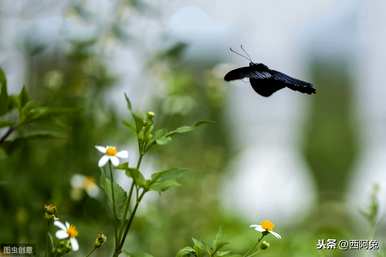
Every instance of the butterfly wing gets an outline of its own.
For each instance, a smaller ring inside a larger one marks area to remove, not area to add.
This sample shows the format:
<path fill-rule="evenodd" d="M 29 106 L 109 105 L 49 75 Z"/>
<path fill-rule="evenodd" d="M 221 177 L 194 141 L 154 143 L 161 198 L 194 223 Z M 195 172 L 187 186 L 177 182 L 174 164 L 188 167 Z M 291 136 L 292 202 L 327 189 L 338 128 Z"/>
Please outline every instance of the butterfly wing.
<path fill-rule="evenodd" d="M 263 79 L 267 79 L 272 77 L 272 76 L 269 72 L 265 71 L 257 71 L 255 67 L 251 66 L 246 66 L 248 67 L 243 67 L 232 70 L 225 75 L 224 78 L 225 81 L 229 81 L 241 79 L 246 78 Z"/>
<path fill-rule="evenodd" d="M 255 92 L 262 96 L 267 97 L 271 96 L 272 94 L 281 89 L 285 87 L 286 86 L 282 84 L 284 83 L 281 83 L 272 79 L 264 79 L 266 80 L 251 78 L 249 79 L 251 84 L 251 85 Z"/>
<path fill-rule="evenodd" d="M 312 84 L 304 81 L 293 78 L 283 73 L 273 70 L 271 70 L 272 78 L 274 80 L 281 83 L 285 86 L 295 91 L 299 91 L 299 92 L 308 94 L 312 94 L 316 93 L 316 89 L 314 88 Z"/>

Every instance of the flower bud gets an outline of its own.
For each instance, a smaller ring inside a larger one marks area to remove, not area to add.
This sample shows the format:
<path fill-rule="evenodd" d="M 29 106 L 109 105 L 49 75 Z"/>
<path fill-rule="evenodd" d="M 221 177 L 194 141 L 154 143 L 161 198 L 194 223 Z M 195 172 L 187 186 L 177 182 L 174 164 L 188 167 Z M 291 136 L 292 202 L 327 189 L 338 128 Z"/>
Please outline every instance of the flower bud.
<path fill-rule="evenodd" d="M 56 205 L 54 204 L 47 204 L 45 205 L 44 206 L 44 215 L 46 219 L 54 219 L 56 217 L 57 209 Z"/>
<path fill-rule="evenodd" d="M 107 238 L 107 236 L 106 235 L 102 233 L 98 233 L 96 238 L 94 246 L 95 248 L 99 248 L 106 242 Z"/>
<path fill-rule="evenodd" d="M 148 120 L 152 120 L 154 118 L 155 114 L 154 112 L 148 112 L 147 111 L 146 116 Z"/>
<path fill-rule="evenodd" d="M 262 241 L 260 245 L 260 249 L 265 250 L 270 247 L 270 244 L 266 241 Z"/>

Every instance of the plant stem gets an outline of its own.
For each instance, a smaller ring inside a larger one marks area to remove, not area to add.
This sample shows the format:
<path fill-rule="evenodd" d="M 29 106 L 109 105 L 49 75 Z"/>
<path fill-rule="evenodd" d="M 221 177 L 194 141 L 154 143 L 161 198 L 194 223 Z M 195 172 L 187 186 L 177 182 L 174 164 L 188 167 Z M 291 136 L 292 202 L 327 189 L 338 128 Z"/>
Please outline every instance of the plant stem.
<path fill-rule="evenodd" d="M 109 161 L 109 165 L 108 163 L 110 174 L 110 183 L 111 187 L 112 203 L 113 208 L 114 224 L 115 242 L 116 247 L 118 243 L 117 218 L 116 205 L 115 200 L 114 187 L 113 174 L 111 165 L 111 161 Z"/>
<path fill-rule="evenodd" d="M 144 156 L 144 154 L 140 154 L 139 158 L 137 162 L 136 169 L 139 169 L 142 162 L 142 160 Z"/>
<path fill-rule="evenodd" d="M 128 198 L 125 207 L 124 214 L 122 218 L 125 221 L 129 210 L 130 208 L 131 201 L 134 188 L 135 184 L 134 185 L 134 181 L 132 181 L 131 186 L 129 192 Z M 144 156 L 145 155 L 141 154 L 140 155 L 137 161 L 136 167 L 137 171 L 140 167 L 142 160 Z M 119 229 L 118 237 L 118 241 L 122 240 L 121 239 L 124 228 L 124 225 L 122 225 L 121 229 Z"/>
<path fill-rule="evenodd" d="M 118 238 L 113 256 L 113 257 L 117 257 L 120 253 L 122 248 L 128 232 L 130 228 L 135 215 L 141 200 L 146 192 L 144 190 L 138 199 L 138 190 L 137 192 L 136 203 L 126 225 L 124 223 L 121 228 L 120 230 L 119 228 Z M 131 201 L 135 185 L 134 181 L 132 181 L 131 186 L 129 192 L 128 198 L 126 203 L 123 218 L 124 222 L 130 209 L 130 207 Z M 144 155 L 140 153 L 138 160 L 137 159 L 136 169 L 139 169 L 143 159 Z"/>
<path fill-rule="evenodd" d="M 252 247 L 242 256 L 245 257 L 250 257 L 254 255 L 255 253 L 256 255 L 256 252 L 251 255 L 248 255 L 250 252 L 256 249 L 263 238 L 264 238 L 265 234 L 262 234 L 261 236 L 253 247 Z"/>
<path fill-rule="evenodd" d="M 4 143 L 6 139 L 10 136 L 15 129 L 15 127 L 9 127 L 7 131 L 5 133 L 0 139 L 0 144 Z"/>
<path fill-rule="evenodd" d="M 97 248 L 94 247 L 85 257 L 89 257 Z"/>
<path fill-rule="evenodd" d="M 126 238 L 131 226 L 135 216 L 136 212 L 143 197 L 147 191 L 142 191 L 142 192 L 137 200 L 133 210 L 131 214 L 127 224 L 122 235 L 122 239 L 121 239 L 119 244 L 115 251 L 113 257 L 115 257 L 119 255 L 124 244 Z"/>

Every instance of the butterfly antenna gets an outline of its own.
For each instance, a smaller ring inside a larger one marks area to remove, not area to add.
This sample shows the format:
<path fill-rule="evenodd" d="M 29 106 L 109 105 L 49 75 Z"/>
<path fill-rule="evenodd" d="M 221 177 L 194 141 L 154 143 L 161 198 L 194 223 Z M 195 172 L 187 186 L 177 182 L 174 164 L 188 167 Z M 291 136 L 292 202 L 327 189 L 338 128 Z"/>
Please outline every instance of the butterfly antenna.
<path fill-rule="evenodd" d="M 253 62 L 251 57 L 247 51 L 245 49 L 241 43 L 240 47 L 246 55 L 251 63 L 252 62 Z"/>
<path fill-rule="evenodd" d="M 231 48 L 228 49 L 235 54 L 236 54 L 250 61 L 252 61 L 250 57 L 242 54 L 236 51 Z"/>

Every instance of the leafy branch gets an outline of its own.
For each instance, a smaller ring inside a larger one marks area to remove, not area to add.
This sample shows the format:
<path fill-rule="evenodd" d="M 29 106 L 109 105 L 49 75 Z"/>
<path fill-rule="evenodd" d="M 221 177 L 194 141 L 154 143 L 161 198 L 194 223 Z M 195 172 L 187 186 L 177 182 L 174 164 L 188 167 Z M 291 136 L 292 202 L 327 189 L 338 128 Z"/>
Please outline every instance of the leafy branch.
<path fill-rule="evenodd" d="M 112 257 L 118 257 L 122 252 L 123 247 L 136 215 L 138 208 L 146 193 L 152 191 L 160 193 L 180 185 L 178 181 L 185 171 L 184 169 L 174 168 L 154 172 L 150 178 L 145 178 L 141 170 L 141 164 L 146 154 L 156 145 L 163 146 L 170 142 L 177 135 L 187 133 L 204 124 L 211 123 L 207 121 L 197 122 L 191 126 L 183 126 L 169 131 L 165 129 L 159 129 L 155 130 L 154 121 L 155 114 L 152 112 L 148 112 L 143 116 L 136 114 L 133 110 L 129 98 L 125 95 L 127 106 L 132 118 L 132 122 L 124 122 L 125 126 L 135 133 L 137 141 L 138 151 L 138 159 L 134 168 L 127 163 L 122 163 L 114 168 L 118 170 L 123 170 L 128 177 L 132 178 L 132 182 L 129 190 L 126 193 L 114 180 L 111 163 L 108 164 L 109 170 L 102 170 L 102 173 L 100 185 L 107 195 L 110 206 L 113 211 L 115 240 L 115 247 Z"/>

